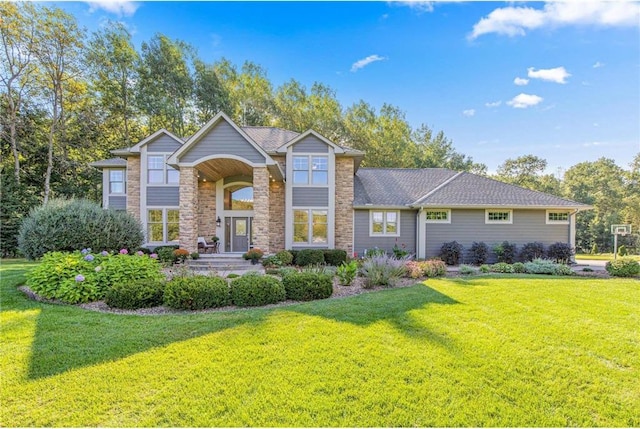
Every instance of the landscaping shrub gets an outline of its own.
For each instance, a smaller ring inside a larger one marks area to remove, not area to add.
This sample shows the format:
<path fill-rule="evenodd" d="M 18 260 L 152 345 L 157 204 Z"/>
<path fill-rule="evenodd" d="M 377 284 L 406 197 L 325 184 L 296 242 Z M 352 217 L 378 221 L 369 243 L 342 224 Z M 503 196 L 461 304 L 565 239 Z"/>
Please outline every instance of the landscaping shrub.
<path fill-rule="evenodd" d="M 463 246 L 456 241 L 444 243 L 443 244 L 440 251 L 440 258 L 448 265 L 458 265 L 460 261 L 462 256 Z"/>
<path fill-rule="evenodd" d="M 307 272 L 311 273 L 328 275 L 332 277 L 335 275 L 336 267 L 334 267 L 326 265 L 310 265 L 305 267 L 301 267 L 300 271 L 303 272 Z"/>
<path fill-rule="evenodd" d="M 496 273 L 513 273 L 514 271 L 513 266 L 510 264 L 503 262 L 499 262 L 490 266 L 490 271 Z"/>
<path fill-rule="evenodd" d="M 441 260 L 435 259 L 431 259 L 433 260 L 429 260 L 418 262 L 423 271 L 424 276 L 429 277 L 438 277 L 446 275 L 446 264 Z"/>
<path fill-rule="evenodd" d="M 482 273 L 488 273 L 492 270 L 491 269 L 490 265 L 486 264 L 484 264 L 479 267 L 479 271 Z"/>
<path fill-rule="evenodd" d="M 403 276 L 406 270 L 405 265 L 407 259 L 397 259 L 386 255 L 369 257 L 364 260 L 361 270 L 361 273 L 365 280 L 363 287 L 367 288 L 371 288 L 375 286 L 381 286 L 392 287 L 399 278 Z"/>
<path fill-rule="evenodd" d="M 339 266 L 337 267 L 336 274 L 341 285 L 348 286 L 352 284 L 356 277 L 358 272 L 358 265 L 356 261 L 352 261 L 348 262 L 344 262 Z"/>
<path fill-rule="evenodd" d="M 329 265 L 337 267 L 346 262 L 347 260 L 347 252 L 343 250 L 339 249 L 328 249 L 323 251 L 324 259 L 325 263 Z"/>
<path fill-rule="evenodd" d="M 459 273 L 463 275 L 472 275 L 477 273 L 476 268 L 466 265 L 461 265 L 459 268 Z"/>
<path fill-rule="evenodd" d="M 265 267 L 273 268 L 277 268 L 282 267 L 283 263 L 279 258 L 277 255 L 271 255 L 262 259 L 262 265 Z"/>
<path fill-rule="evenodd" d="M 558 264 L 553 261 L 545 259 L 537 258 L 532 261 L 524 263 L 526 273 L 531 274 L 570 275 L 574 274 L 571 268 L 563 264 Z"/>
<path fill-rule="evenodd" d="M 178 248 L 173 251 L 174 257 L 175 255 L 175 260 L 181 263 L 184 263 L 189 256 L 190 254 L 188 250 Z"/>
<path fill-rule="evenodd" d="M 622 245 L 618 247 L 617 255 L 623 257 L 627 255 L 628 254 L 627 247 L 624 245 Z"/>
<path fill-rule="evenodd" d="M 94 254 L 88 249 L 74 252 L 50 252 L 44 255 L 40 264 L 27 274 L 27 285 L 38 295 L 51 299 L 57 299 L 67 303 L 73 304 L 98 300 L 103 298 L 107 290 L 117 284 L 138 280 L 159 280 L 163 278 L 158 262 L 147 255 L 133 255 L 123 254 L 111 255 L 106 251 Z"/>
<path fill-rule="evenodd" d="M 605 268 L 610 275 L 618 277 L 632 277 L 636 276 L 640 274 L 640 263 L 630 258 L 621 258 L 616 260 L 607 262 Z"/>
<path fill-rule="evenodd" d="M 557 242 L 550 245 L 547 251 L 547 256 L 551 259 L 558 263 L 567 264 L 569 263 L 574 252 L 574 249 L 567 243 L 561 242 Z"/>
<path fill-rule="evenodd" d="M 160 262 L 166 265 L 171 265 L 177 261 L 177 257 L 173 252 L 180 247 L 177 245 L 166 245 L 164 246 L 159 246 L 155 248 L 155 252 L 158 256 Z"/>
<path fill-rule="evenodd" d="M 536 259 L 541 259 L 545 256 L 545 252 L 544 245 L 539 242 L 534 242 L 530 243 L 526 243 L 522 248 L 520 253 L 520 257 L 521 261 L 525 262 L 532 261 Z"/>
<path fill-rule="evenodd" d="M 165 281 L 144 280 L 146 281 L 140 281 L 128 282 L 116 284 L 107 290 L 105 296 L 105 303 L 111 307 L 123 309 L 131 309 L 148 308 L 162 305 L 164 296 Z"/>
<path fill-rule="evenodd" d="M 19 231 L 18 240 L 18 248 L 27 259 L 36 259 L 51 251 L 71 251 L 84 248 L 90 248 L 111 251 L 116 251 L 122 248 L 134 249 L 139 247 L 144 239 L 140 222 L 124 211 L 107 210 L 103 209 L 96 203 L 83 199 L 75 200 L 53 199 L 46 204 L 32 209 L 28 217 L 24 219 Z"/>
<path fill-rule="evenodd" d="M 469 252 L 470 259 L 470 263 L 476 265 L 481 265 L 486 263 L 489 254 L 489 250 L 487 245 L 483 242 L 473 242 Z"/>
<path fill-rule="evenodd" d="M 282 265 L 283 265 L 287 266 L 292 264 L 294 259 L 293 255 L 290 251 L 284 250 L 278 252 L 275 256 L 281 261 Z"/>
<path fill-rule="evenodd" d="M 260 248 L 255 247 L 250 249 L 245 253 L 241 256 L 246 260 L 251 260 L 253 264 L 257 263 L 257 261 L 263 257 L 264 253 Z"/>
<path fill-rule="evenodd" d="M 400 248 L 396 243 L 392 249 L 392 251 L 393 255 L 398 259 L 403 258 L 409 255 L 409 250 L 408 252 L 405 248 L 405 244 L 403 244 Z"/>
<path fill-rule="evenodd" d="M 190 254 L 191 259 L 194 260 L 198 260 L 200 258 L 200 254 L 198 252 L 194 252 Z"/>
<path fill-rule="evenodd" d="M 405 275 L 410 278 L 415 279 L 416 279 L 424 276 L 424 272 L 423 268 L 419 262 L 411 260 L 410 260 L 405 263 L 405 266 L 406 270 Z"/>
<path fill-rule="evenodd" d="M 248 273 L 231 281 L 231 287 L 230 291 L 232 303 L 238 306 L 260 306 L 279 302 L 286 299 L 286 294 L 285 289 L 281 281 L 271 276 L 261 275 L 257 273 Z"/>
<path fill-rule="evenodd" d="M 511 243 L 507 241 L 503 241 L 502 243 L 498 244 L 493 247 L 493 251 L 497 257 L 497 262 L 502 262 L 510 264 L 514 263 L 516 259 L 517 255 L 517 246 L 515 243 Z"/>
<path fill-rule="evenodd" d="M 592 246 L 590 253 L 593 254 L 598 254 L 599 252 L 598 246 L 595 242 Z"/>
<path fill-rule="evenodd" d="M 297 273 L 298 271 L 296 268 L 292 267 L 283 267 L 278 270 L 278 275 L 282 278 L 283 278 L 288 275 L 293 273 Z"/>
<path fill-rule="evenodd" d="M 514 273 L 526 273 L 526 269 L 524 263 L 520 262 L 516 262 L 512 264 L 512 268 Z"/>
<path fill-rule="evenodd" d="M 295 250 L 291 249 L 292 250 L 287 250 L 292 256 L 293 259 L 292 260 L 291 264 L 295 265 L 299 265 L 297 262 L 297 255 L 298 257 L 299 250 Z"/>
<path fill-rule="evenodd" d="M 364 256 L 365 258 L 369 258 L 377 256 L 381 256 L 386 255 L 386 251 L 383 249 L 377 247 L 373 247 L 373 248 L 364 250 Z"/>
<path fill-rule="evenodd" d="M 323 249 L 305 249 L 299 251 L 296 258 L 296 264 L 299 266 L 318 265 L 326 263 L 325 262 Z"/>
<path fill-rule="evenodd" d="M 290 274 L 284 277 L 282 282 L 288 299 L 303 301 L 308 301 L 318 299 L 324 299 L 330 297 L 333 292 L 333 284 L 332 277 L 328 275 L 309 272 L 300 272 Z"/>
<path fill-rule="evenodd" d="M 166 284 L 164 296 L 164 304 L 169 307 L 180 310 L 200 310 L 204 309 L 224 306 L 229 304 L 229 287 L 227 281 L 219 277 L 197 275 L 193 276 L 176 277 Z"/>

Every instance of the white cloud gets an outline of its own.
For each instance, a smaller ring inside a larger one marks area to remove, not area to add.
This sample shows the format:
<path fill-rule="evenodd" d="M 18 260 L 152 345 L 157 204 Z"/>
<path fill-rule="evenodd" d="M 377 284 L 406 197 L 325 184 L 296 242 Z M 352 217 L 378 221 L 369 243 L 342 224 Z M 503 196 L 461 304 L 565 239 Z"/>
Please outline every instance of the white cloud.
<path fill-rule="evenodd" d="M 98 10 L 101 10 L 121 16 L 133 16 L 140 5 L 136 2 L 127 0 L 99 0 L 95 1 L 87 1 L 90 7 L 89 12 L 92 13 Z"/>
<path fill-rule="evenodd" d="M 386 60 L 387 59 L 386 57 L 382 57 L 376 54 L 375 55 L 371 55 L 363 59 L 359 60 L 354 63 L 353 64 L 351 68 L 351 72 L 355 72 L 364 67 L 374 62 Z"/>
<path fill-rule="evenodd" d="M 406 1 L 389 1 L 388 3 L 392 5 L 403 6 L 407 6 L 416 11 L 421 12 L 432 12 L 434 9 L 434 1 L 410 0 Z"/>
<path fill-rule="evenodd" d="M 542 9 L 520 6 L 510 6 L 496 9 L 475 24 L 471 33 L 467 38 L 474 39 L 485 34 L 493 33 L 510 36 L 524 36 L 527 31 L 545 27 L 557 27 L 575 25 L 587 25 L 604 27 L 619 26 L 640 26 L 640 4 L 636 2 L 623 1 L 619 2 L 573 1 L 562 1 L 560 2 L 547 2 Z"/>
<path fill-rule="evenodd" d="M 490 102 L 485 103 L 485 106 L 491 108 L 500 106 L 502 103 L 502 101 L 498 100 L 500 101 Z"/>
<path fill-rule="evenodd" d="M 514 84 L 520 86 L 524 86 L 528 84 L 529 83 L 529 79 L 517 77 L 514 80 Z"/>
<path fill-rule="evenodd" d="M 471 117 L 475 115 L 476 112 L 475 109 L 467 109 L 462 112 L 463 115 L 467 117 Z"/>
<path fill-rule="evenodd" d="M 515 108 L 527 108 L 538 104 L 543 101 L 543 98 L 536 95 L 533 95 L 521 93 L 513 98 L 513 99 L 507 102 L 507 104 Z"/>
<path fill-rule="evenodd" d="M 566 84 L 566 78 L 571 76 L 564 67 L 559 67 L 551 69 L 542 69 L 536 70 L 531 66 L 528 70 L 528 77 L 536 79 L 553 82 L 561 84 Z"/>
<path fill-rule="evenodd" d="M 600 68 L 605 66 L 605 64 L 600 62 L 601 61 L 596 61 L 598 62 L 594 63 L 592 67 L 595 68 Z"/>

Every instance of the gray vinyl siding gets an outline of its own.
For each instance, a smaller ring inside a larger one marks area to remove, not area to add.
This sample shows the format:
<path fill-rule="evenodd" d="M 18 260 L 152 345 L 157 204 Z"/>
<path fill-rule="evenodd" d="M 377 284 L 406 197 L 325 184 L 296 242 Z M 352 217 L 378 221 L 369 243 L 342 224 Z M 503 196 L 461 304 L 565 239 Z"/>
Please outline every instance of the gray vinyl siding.
<path fill-rule="evenodd" d="M 354 251 L 359 255 L 363 255 L 365 249 L 370 249 L 376 247 L 383 249 L 389 253 L 396 244 L 412 254 L 416 254 L 416 232 L 417 212 L 413 210 L 400 210 L 400 237 L 370 237 L 370 210 L 354 210 Z"/>
<path fill-rule="evenodd" d="M 328 145 L 313 135 L 310 135 L 293 145 L 293 152 L 298 153 L 328 153 Z"/>
<path fill-rule="evenodd" d="M 162 135 L 152 142 L 148 143 L 146 146 L 148 152 L 167 152 L 171 153 L 177 150 L 182 144 L 165 134 Z"/>
<path fill-rule="evenodd" d="M 179 187 L 171 186 L 164 186 L 152 187 L 150 186 L 146 188 L 147 193 L 146 198 L 146 202 L 147 206 L 160 206 L 164 207 L 179 206 Z"/>
<path fill-rule="evenodd" d="M 545 247 L 556 242 L 569 243 L 570 225 L 546 225 L 546 210 L 513 210 L 513 224 L 485 224 L 485 210 L 461 209 L 457 210 L 453 209 L 451 213 L 451 224 L 426 223 L 426 258 L 438 257 L 442 243 L 456 241 L 464 246 L 467 251 L 474 241 L 486 243 L 490 249 L 496 244 L 506 241 L 517 244 L 518 252 L 524 244 L 535 241 L 544 243 Z M 495 262 L 495 256 L 491 250 L 489 262 Z"/>
<path fill-rule="evenodd" d="M 326 187 L 292 187 L 292 207 L 328 207 L 329 203 L 329 189 Z"/>
<path fill-rule="evenodd" d="M 109 196 L 108 199 L 108 208 L 116 210 L 126 210 L 126 196 Z"/>
<path fill-rule="evenodd" d="M 186 153 L 181 156 L 179 162 L 193 162 L 205 157 L 213 155 L 222 155 L 227 154 L 242 157 L 252 162 L 261 164 L 265 164 L 265 157 L 250 143 L 227 122 L 222 121 L 205 135 Z"/>

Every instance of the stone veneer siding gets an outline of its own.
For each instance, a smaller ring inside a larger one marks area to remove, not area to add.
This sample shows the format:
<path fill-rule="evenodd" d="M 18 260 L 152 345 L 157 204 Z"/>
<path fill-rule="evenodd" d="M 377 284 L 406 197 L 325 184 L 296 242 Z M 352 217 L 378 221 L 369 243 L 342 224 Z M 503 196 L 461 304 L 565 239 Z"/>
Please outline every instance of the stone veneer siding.
<path fill-rule="evenodd" d="M 265 254 L 270 253 L 270 236 L 269 232 L 270 228 L 270 181 L 268 169 L 265 167 L 253 167 L 253 174 L 254 202 L 253 237 L 254 247 L 260 248 Z"/>
<path fill-rule="evenodd" d="M 127 206 L 126 207 L 127 212 L 138 220 L 141 220 L 140 209 L 140 188 L 141 184 L 140 169 L 140 157 L 131 156 L 127 158 L 126 183 L 127 198 L 126 201 Z"/>
<path fill-rule="evenodd" d="M 216 189 L 215 182 L 198 182 L 198 236 L 204 236 L 209 242 L 214 235 L 217 235 L 216 226 Z"/>
<path fill-rule="evenodd" d="M 354 190 L 353 184 L 354 178 L 354 160 L 350 157 L 336 157 L 336 164 L 335 187 L 336 191 L 335 200 L 335 248 L 345 250 L 350 257 L 353 253 L 353 212 Z"/>
<path fill-rule="evenodd" d="M 270 252 L 277 252 L 285 249 L 285 187 L 284 182 L 271 182 L 270 187 L 270 215 L 269 232 Z"/>
<path fill-rule="evenodd" d="M 179 220 L 180 218 L 179 233 L 179 241 L 180 247 L 185 249 L 192 253 L 197 251 L 198 223 L 198 181 L 196 168 L 191 167 L 180 167 L 180 179 L 179 183 L 180 189 Z"/>

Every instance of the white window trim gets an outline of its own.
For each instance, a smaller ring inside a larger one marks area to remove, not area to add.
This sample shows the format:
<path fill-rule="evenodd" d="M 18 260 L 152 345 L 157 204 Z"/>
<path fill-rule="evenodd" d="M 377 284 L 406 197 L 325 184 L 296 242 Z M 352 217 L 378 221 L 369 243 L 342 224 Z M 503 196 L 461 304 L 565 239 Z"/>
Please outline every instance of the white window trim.
<path fill-rule="evenodd" d="M 424 211 L 425 215 L 426 223 L 433 223 L 450 224 L 451 222 L 451 209 L 425 209 Z M 443 220 L 441 219 L 428 219 L 427 214 L 430 212 L 446 212 L 447 214 L 447 218 Z"/>
<path fill-rule="evenodd" d="M 314 247 L 327 248 L 329 241 L 329 220 L 329 212 L 328 208 L 318 207 L 292 207 L 292 233 L 295 228 L 295 210 L 303 210 L 307 211 L 308 215 L 308 219 L 307 223 L 308 227 L 308 234 L 306 242 L 296 242 L 292 240 L 292 247 Z M 327 238 L 325 242 L 321 242 L 315 243 L 312 241 L 313 235 L 313 211 L 323 211 L 327 212 Z"/>
<path fill-rule="evenodd" d="M 125 168 L 110 168 L 107 175 L 108 181 L 107 179 L 108 192 L 107 190 L 108 195 L 113 196 L 122 196 L 126 195 L 127 191 L 126 170 Z M 114 171 L 121 171 L 123 175 L 123 181 L 122 179 L 123 188 L 123 192 L 112 192 L 111 189 L 111 172 L 113 172 Z"/>
<path fill-rule="evenodd" d="M 148 206 L 145 213 L 146 219 L 147 217 L 145 228 L 145 235 L 147 239 L 147 243 L 155 245 L 162 244 L 175 244 L 179 243 L 179 237 L 178 240 L 170 241 L 167 240 L 168 236 L 168 210 L 175 210 L 180 211 L 180 207 L 160 207 Z M 149 210 L 162 210 L 163 239 L 163 241 L 151 241 L 149 235 L 149 223 L 156 223 L 154 222 L 149 222 Z"/>
<path fill-rule="evenodd" d="M 312 154 L 307 153 L 301 154 L 292 153 L 291 163 L 292 175 L 291 179 L 293 187 L 328 187 L 330 182 L 330 174 L 331 168 L 329 155 L 326 153 L 319 153 L 321 154 L 311 153 Z M 327 172 L 327 184 L 312 184 L 313 175 L 312 177 L 313 168 L 312 157 L 323 157 L 327 159 L 327 170 L 320 170 Z M 296 171 L 305 171 L 303 170 L 294 170 L 294 157 L 305 157 L 308 159 L 307 180 L 307 184 L 300 184 L 294 182 L 294 176 Z"/>
<path fill-rule="evenodd" d="M 369 212 L 369 237 L 400 237 L 400 210 L 371 209 Z M 373 233 L 373 213 L 382 211 L 383 215 L 383 233 Z M 397 229 L 396 233 L 386 233 L 387 216 L 385 215 L 389 212 L 395 212 L 396 214 Z"/>
<path fill-rule="evenodd" d="M 144 170 L 146 186 L 152 187 L 175 186 L 179 186 L 180 181 L 179 176 L 179 170 L 173 169 L 178 172 L 178 182 L 172 183 L 168 183 L 168 167 L 167 161 L 171 154 L 165 153 L 160 153 L 148 152 L 146 153 Z M 164 160 L 163 165 L 163 179 L 162 183 L 153 183 L 149 182 L 149 157 L 154 157 L 156 156 L 162 156 Z"/>
<path fill-rule="evenodd" d="M 485 212 L 485 224 L 513 224 L 513 210 L 511 209 L 486 209 Z M 503 220 L 489 220 L 489 213 L 493 213 L 494 212 L 508 212 L 509 214 L 509 219 L 505 221 Z"/>
<path fill-rule="evenodd" d="M 567 210 L 546 210 L 545 216 L 546 224 L 551 225 L 568 225 L 570 222 L 570 218 L 571 216 L 569 211 Z M 567 220 L 563 220 L 559 221 L 549 219 L 549 214 L 551 214 L 552 213 L 557 213 L 566 214 L 567 216 Z"/>

